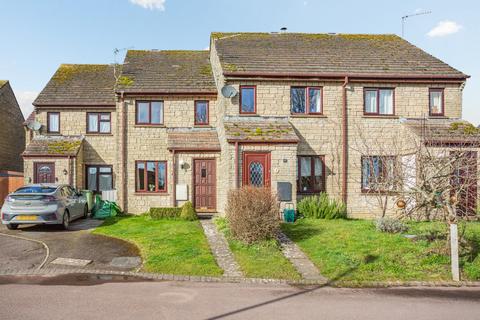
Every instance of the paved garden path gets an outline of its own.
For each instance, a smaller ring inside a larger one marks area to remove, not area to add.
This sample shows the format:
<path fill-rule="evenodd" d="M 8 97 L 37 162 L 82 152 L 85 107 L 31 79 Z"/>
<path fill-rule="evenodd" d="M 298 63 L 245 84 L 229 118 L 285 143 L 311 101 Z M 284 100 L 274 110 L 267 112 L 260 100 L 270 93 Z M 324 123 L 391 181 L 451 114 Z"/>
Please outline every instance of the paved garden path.
<path fill-rule="evenodd" d="M 282 251 L 285 256 L 292 264 L 304 279 L 311 280 L 323 280 L 327 281 L 327 279 L 321 275 L 319 271 L 313 263 L 294 242 L 289 239 L 283 232 L 280 232 L 278 236 Z"/>
<path fill-rule="evenodd" d="M 242 277 L 243 275 L 241 271 L 239 266 L 235 260 L 233 255 L 223 234 L 217 230 L 216 226 L 211 219 L 200 219 L 201 224 L 203 228 L 209 244 L 213 254 L 216 260 L 218 265 L 224 270 L 224 276 L 233 277 Z"/>

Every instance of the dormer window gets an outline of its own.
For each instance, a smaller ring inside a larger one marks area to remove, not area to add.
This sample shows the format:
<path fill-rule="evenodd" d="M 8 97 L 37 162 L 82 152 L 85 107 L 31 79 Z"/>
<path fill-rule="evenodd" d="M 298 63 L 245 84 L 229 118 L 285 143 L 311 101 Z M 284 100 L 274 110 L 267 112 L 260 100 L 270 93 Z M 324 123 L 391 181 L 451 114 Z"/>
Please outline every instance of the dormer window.
<path fill-rule="evenodd" d="M 442 88 L 431 88 L 429 91 L 429 115 L 432 116 L 443 116 L 444 114 L 444 89 Z"/>
<path fill-rule="evenodd" d="M 254 86 L 240 86 L 240 113 L 243 114 L 255 114 L 256 112 L 256 87 Z"/>

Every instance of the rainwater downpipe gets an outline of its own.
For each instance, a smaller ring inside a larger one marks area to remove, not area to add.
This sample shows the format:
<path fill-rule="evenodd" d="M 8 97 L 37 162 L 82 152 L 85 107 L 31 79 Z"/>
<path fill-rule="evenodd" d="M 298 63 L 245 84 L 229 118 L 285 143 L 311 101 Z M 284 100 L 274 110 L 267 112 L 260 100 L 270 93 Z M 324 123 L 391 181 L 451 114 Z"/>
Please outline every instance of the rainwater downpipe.
<path fill-rule="evenodd" d="M 345 80 L 342 85 L 343 93 L 342 120 L 342 200 L 347 206 L 348 195 L 347 188 L 348 162 L 348 120 L 347 97 L 347 86 L 349 82 L 348 76 L 345 76 Z"/>

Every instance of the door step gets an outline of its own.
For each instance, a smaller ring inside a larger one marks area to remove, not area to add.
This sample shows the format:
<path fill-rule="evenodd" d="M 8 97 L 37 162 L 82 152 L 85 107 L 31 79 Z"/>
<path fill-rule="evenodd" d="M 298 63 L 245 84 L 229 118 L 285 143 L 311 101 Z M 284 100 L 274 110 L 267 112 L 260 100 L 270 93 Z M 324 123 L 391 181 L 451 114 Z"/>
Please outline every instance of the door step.
<path fill-rule="evenodd" d="M 71 258 L 61 258 L 59 257 L 52 261 L 51 264 L 63 265 L 81 267 L 86 266 L 92 262 L 92 260 L 75 259 Z"/>

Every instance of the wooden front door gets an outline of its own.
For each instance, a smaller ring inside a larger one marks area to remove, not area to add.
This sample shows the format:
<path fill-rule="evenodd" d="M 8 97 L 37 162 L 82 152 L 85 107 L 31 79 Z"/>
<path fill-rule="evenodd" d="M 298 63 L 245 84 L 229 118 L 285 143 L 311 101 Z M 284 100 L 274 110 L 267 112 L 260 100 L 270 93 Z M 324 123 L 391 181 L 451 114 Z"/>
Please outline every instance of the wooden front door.
<path fill-rule="evenodd" d="M 194 159 L 194 170 L 193 174 L 194 176 L 194 204 L 196 211 L 208 211 L 206 212 L 216 211 L 216 163 L 215 159 Z"/>
<path fill-rule="evenodd" d="M 34 166 L 34 183 L 55 183 L 55 165 L 56 164 L 48 162 L 50 163 L 35 163 Z"/>
<path fill-rule="evenodd" d="M 248 185 L 258 187 L 270 187 L 270 153 L 247 153 L 247 152 L 243 154 L 243 173 L 242 175 L 243 185 Z"/>
<path fill-rule="evenodd" d="M 457 193 L 457 214 L 463 216 L 476 214 L 477 200 L 477 153 L 473 151 L 469 152 L 466 152 L 454 170 L 452 177 L 452 184 Z"/>

